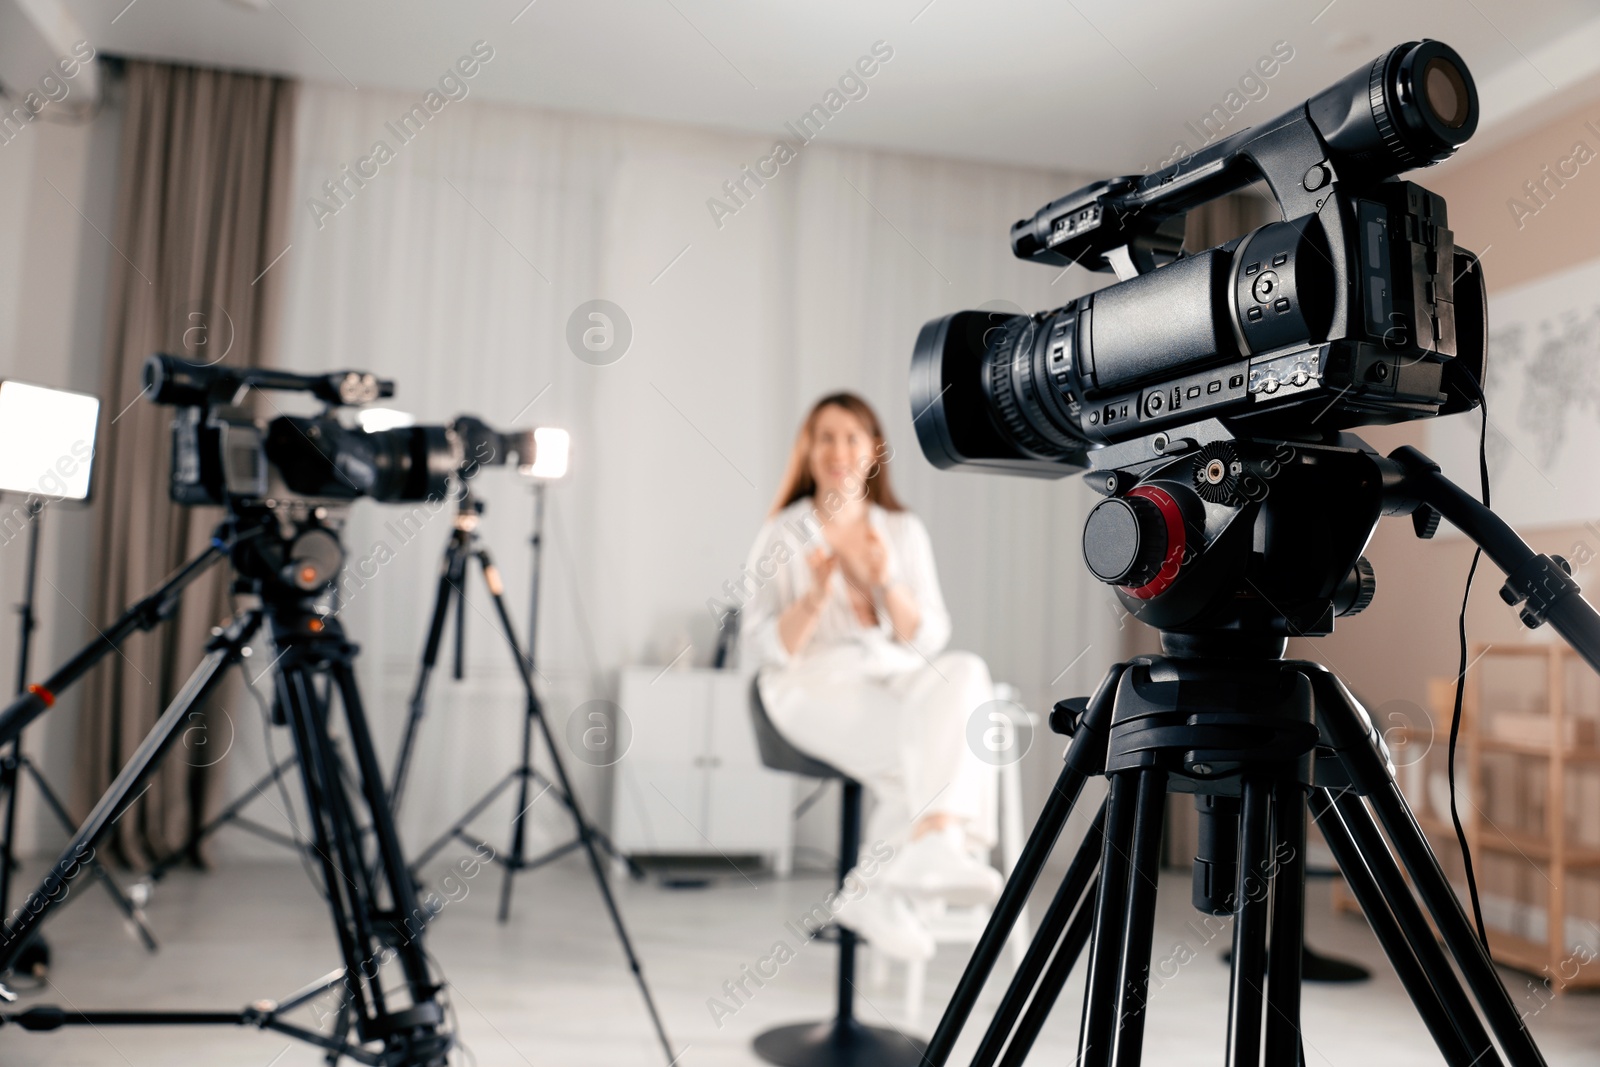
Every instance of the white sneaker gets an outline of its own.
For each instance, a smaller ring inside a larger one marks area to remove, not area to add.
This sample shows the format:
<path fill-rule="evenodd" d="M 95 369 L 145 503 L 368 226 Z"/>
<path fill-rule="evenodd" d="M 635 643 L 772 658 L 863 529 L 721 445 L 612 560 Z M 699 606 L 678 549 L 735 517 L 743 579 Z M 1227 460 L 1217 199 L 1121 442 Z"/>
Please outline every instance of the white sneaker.
<path fill-rule="evenodd" d="M 958 828 L 926 834 L 904 847 L 882 873 L 882 879 L 888 886 L 917 899 L 938 898 L 954 908 L 985 905 L 997 900 L 1005 883 L 998 871 L 972 857 L 959 843 L 962 836 Z"/>
<path fill-rule="evenodd" d="M 935 955 L 936 945 L 933 937 L 902 895 L 888 888 L 880 879 L 871 884 L 858 896 L 843 903 L 834 913 L 835 923 L 851 930 L 889 958 L 901 962 L 927 961 Z"/>

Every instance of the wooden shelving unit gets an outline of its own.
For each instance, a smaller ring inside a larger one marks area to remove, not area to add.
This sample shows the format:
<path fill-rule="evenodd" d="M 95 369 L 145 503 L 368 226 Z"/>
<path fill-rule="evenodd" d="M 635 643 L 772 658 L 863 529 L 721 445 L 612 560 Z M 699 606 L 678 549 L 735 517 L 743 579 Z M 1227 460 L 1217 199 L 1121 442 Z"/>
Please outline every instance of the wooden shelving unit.
<path fill-rule="evenodd" d="M 1457 757 L 1458 809 L 1472 855 L 1492 954 L 1497 961 L 1547 980 L 1551 989 L 1600 988 L 1600 684 L 1582 661 L 1564 645 L 1476 645 L 1471 647 Z M 1390 745 L 1400 783 L 1442 865 L 1467 905 L 1464 869 L 1449 812 L 1447 772 L 1448 740 L 1454 693 L 1452 680 L 1437 680 L 1431 687 L 1431 721 L 1380 727 Z M 1344 910 L 1360 910 L 1341 884 L 1334 905 Z"/>

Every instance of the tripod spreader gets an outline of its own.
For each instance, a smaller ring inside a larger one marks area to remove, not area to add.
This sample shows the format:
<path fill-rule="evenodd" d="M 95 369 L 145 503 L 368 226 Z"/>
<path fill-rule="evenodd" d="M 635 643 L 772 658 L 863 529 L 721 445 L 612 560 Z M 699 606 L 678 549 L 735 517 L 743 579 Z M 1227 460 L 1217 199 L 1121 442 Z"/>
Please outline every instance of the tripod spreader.
<path fill-rule="evenodd" d="M 1600 615 L 1584 598 L 1565 560 L 1537 553 L 1498 515 L 1442 474 L 1439 465 L 1416 449 L 1406 445 L 1389 455 L 1385 489 L 1387 511 L 1422 514 L 1417 526 L 1420 535 L 1429 537 L 1437 521 L 1421 509 L 1432 509 L 1477 544 L 1508 577 L 1500 595 L 1509 605 L 1523 604 L 1521 620 L 1532 629 L 1547 621 L 1595 671 L 1600 672 Z"/>

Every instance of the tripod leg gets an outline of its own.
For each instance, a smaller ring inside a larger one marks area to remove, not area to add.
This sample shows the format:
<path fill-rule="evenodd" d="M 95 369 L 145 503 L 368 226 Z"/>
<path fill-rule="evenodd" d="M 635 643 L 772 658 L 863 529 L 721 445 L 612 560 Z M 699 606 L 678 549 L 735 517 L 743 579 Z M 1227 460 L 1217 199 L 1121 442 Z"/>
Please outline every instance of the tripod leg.
<path fill-rule="evenodd" d="M 386 884 L 389 900 L 401 916 L 415 915 L 417 907 L 414 885 L 405 863 L 397 832 L 384 791 L 381 772 L 352 666 L 347 660 L 330 664 L 333 680 L 339 692 L 350 742 L 359 774 L 359 784 L 366 805 L 378 851 L 378 872 Z M 426 960 L 416 939 L 409 939 L 398 948 L 399 961 L 407 978 L 413 1003 L 431 1002 L 437 989 L 429 974 Z"/>
<path fill-rule="evenodd" d="M 1392 784 L 1371 796 L 1371 803 L 1444 941 L 1466 979 L 1496 1038 L 1512 1062 L 1520 1064 L 1544 1064 L 1543 1058 L 1505 988 L 1484 945 L 1479 940 L 1397 787 Z"/>
<path fill-rule="evenodd" d="M 1268 862 L 1274 866 L 1267 990 L 1266 1063 L 1295 1065 L 1302 1059 L 1300 1047 L 1302 956 L 1304 933 L 1305 895 L 1306 808 L 1304 787 L 1294 778 L 1278 782 L 1273 799 L 1274 851 Z"/>
<path fill-rule="evenodd" d="M 630 876 L 639 879 L 643 878 L 643 869 L 633 858 L 621 852 L 605 833 L 598 828 L 591 827 L 591 836 L 597 846 L 613 860 L 625 866 Z M 529 767 L 529 774 L 533 786 L 539 787 L 540 791 L 554 786 L 536 767 Z M 556 789 L 556 796 L 564 806 L 570 806 L 565 794 Z"/>
<path fill-rule="evenodd" d="M 997 1059 L 1054 952 L 1058 961 L 1065 950 L 1060 947 L 1061 939 L 1075 910 L 1081 915 L 1090 915 L 1093 909 L 1081 906 L 1091 885 L 1102 846 L 1105 808 L 1102 804 L 1087 835 L 1077 851 L 994 1015 L 972 1060 L 973 1065 L 990 1065 Z M 1071 955 L 1068 970 L 1082 949 L 1081 944 Z"/>
<path fill-rule="evenodd" d="M 202 704 L 219 682 L 225 668 L 241 658 L 240 654 L 261 623 L 260 612 L 252 610 L 234 619 L 209 645 L 206 655 L 64 849 L 48 875 L 0 931 L 0 974 L 10 969 L 23 948 L 30 942 L 46 916 L 61 902 L 93 853 L 94 845 L 154 773 L 171 744 L 175 742 L 190 711 Z"/>
<path fill-rule="evenodd" d="M 147 950 L 152 953 L 158 951 L 158 946 L 143 916 L 99 860 L 91 859 L 85 865 L 106 891 Z M 76 825 L 57 795 L 30 759 L 24 755 L 20 761 L 20 769 L 26 771 L 33 781 L 46 805 L 64 829 L 70 833 L 76 829 Z"/>
<path fill-rule="evenodd" d="M 509 918 L 514 876 L 522 869 L 525 861 L 526 818 L 530 804 L 528 797 L 530 786 L 530 769 L 532 765 L 535 720 L 539 713 L 537 705 L 530 699 L 525 708 L 520 765 L 517 772 L 518 779 L 516 811 L 512 821 L 512 839 L 511 854 L 505 863 L 499 904 L 498 921 L 504 924 Z M 568 807 L 578 816 L 572 797 L 563 797 Z"/>
<path fill-rule="evenodd" d="M 1230 1067 L 1259 1067 L 1261 1060 L 1261 1035 L 1266 977 L 1266 955 L 1269 905 L 1265 873 L 1270 862 L 1268 854 L 1272 784 L 1247 775 L 1243 783 L 1240 824 L 1239 870 L 1235 903 L 1227 1062 Z"/>
<path fill-rule="evenodd" d="M 411 866 L 413 874 L 425 866 L 445 845 L 458 838 L 465 838 L 465 829 L 516 780 L 517 775 L 514 771 L 506 775 L 487 792 L 432 842 L 418 852 Z M 492 858 L 497 862 L 505 862 L 504 857 L 496 856 Z M 475 848 L 477 843 L 470 842 Z"/>
<path fill-rule="evenodd" d="M 1373 931 L 1444 1058 L 1453 1067 L 1500 1067 L 1501 1061 L 1418 906 L 1384 845 L 1382 853 L 1364 852 L 1341 817 L 1329 789 L 1319 788 L 1310 794 L 1310 810 Z M 1375 868 L 1385 874 L 1382 883 L 1374 875 Z"/>
<path fill-rule="evenodd" d="M 1395 781 L 1386 758 L 1381 756 L 1366 712 L 1328 670 L 1304 663 L 1295 665 L 1312 681 L 1320 724 L 1338 751 L 1353 783 L 1366 796 L 1449 951 L 1464 976 L 1495 1037 L 1511 1062 L 1521 1065 L 1544 1065 L 1544 1060 L 1499 977 L 1485 946 L 1480 942 Z"/>
<path fill-rule="evenodd" d="M 1 830 L 4 836 L 0 841 L 0 919 L 9 911 L 10 889 L 15 861 L 14 852 L 14 837 L 20 762 L 22 755 L 20 739 L 11 745 L 0 756 L 0 791 L 5 792 L 5 810 Z"/>
<path fill-rule="evenodd" d="M 397 815 L 406 783 L 419 728 L 425 714 L 427 690 L 439 653 L 452 595 L 456 595 L 464 578 L 466 556 L 461 544 L 462 533 L 458 530 L 451 538 L 441 570 L 424 650 L 410 701 L 407 722 L 397 755 L 391 785 L 391 811 Z"/>
<path fill-rule="evenodd" d="M 999 1067 L 1022 1067 L 1034 1043 L 1091 936 L 1095 909 L 1088 903 L 1097 897 L 1097 882 L 1091 882 L 1084 896 L 1085 902 L 1074 915 L 1059 949 L 1039 982 L 1034 996 L 1011 1038 Z"/>
<path fill-rule="evenodd" d="M 350 829 L 353 822 L 345 809 L 348 802 L 334 760 L 338 759 L 326 730 L 325 712 L 311 676 L 291 645 L 277 666 L 280 701 L 291 726 L 301 765 L 301 775 L 312 832 L 312 843 L 322 871 L 323 885 L 349 978 L 351 1005 L 363 1033 L 386 1012 L 382 986 L 377 981 L 363 982 L 362 965 L 372 959 L 377 938 L 365 904 L 369 898 L 366 869 Z"/>
<path fill-rule="evenodd" d="M 943 1067 L 1006 944 L 1012 930 L 1077 801 L 1088 775 L 1103 772 L 1107 737 L 1116 686 L 1124 668 L 1120 663 L 1110 670 L 1075 729 L 1064 760 L 1064 766 L 980 938 L 925 1053 L 927 1067 Z"/>
<path fill-rule="evenodd" d="M 566 795 L 578 835 L 589 861 L 596 883 L 669 1065 L 679 1057 L 672 1047 L 615 900 L 587 820 L 582 812 L 536 692 L 529 663 L 520 647 L 503 596 L 503 585 L 487 551 L 481 548 L 476 553 L 482 566 L 503 634 L 517 663 L 528 704 L 530 722 L 536 720 L 548 750 L 557 785 Z"/>
<path fill-rule="evenodd" d="M 323 1057 L 327 1067 L 337 1067 L 338 1062 L 342 1057 L 342 1049 L 348 1036 L 351 1026 L 353 1009 L 348 1005 L 343 1005 L 340 1011 L 331 1036 L 333 1042 L 337 1043 L 338 1049 L 330 1048 Z"/>
<path fill-rule="evenodd" d="M 1138 1067 L 1141 1059 L 1151 954 L 1166 797 L 1166 771 L 1151 768 L 1138 772 L 1130 870 L 1118 981 L 1118 1000 L 1116 1014 L 1119 1024 L 1116 1040 L 1115 1061 L 1118 1067 Z"/>
<path fill-rule="evenodd" d="M 1101 864 L 1079 1042 L 1078 1067 L 1110 1067 L 1118 1030 L 1120 1005 L 1119 986 L 1126 929 L 1123 910 L 1127 895 L 1130 870 L 1129 850 L 1135 833 L 1137 809 L 1136 781 L 1133 771 L 1111 775 Z"/>

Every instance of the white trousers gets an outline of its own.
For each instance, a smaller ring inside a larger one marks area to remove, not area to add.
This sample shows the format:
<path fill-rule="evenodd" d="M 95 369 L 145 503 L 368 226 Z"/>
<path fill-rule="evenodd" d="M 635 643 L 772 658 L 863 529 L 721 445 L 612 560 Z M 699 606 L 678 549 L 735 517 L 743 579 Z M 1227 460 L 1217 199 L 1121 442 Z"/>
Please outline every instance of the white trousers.
<path fill-rule="evenodd" d="M 976 710 L 994 698 L 989 670 L 981 658 L 968 652 L 944 652 L 927 664 L 883 675 L 870 675 L 844 658 L 827 656 L 788 667 L 762 677 L 762 697 L 770 718 L 791 744 L 862 782 L 876 799 L 865 830 L 864 849 L 881 840 L 897 849 L 908 840 L 912 824 L 931 813 L 953 816 L 964 826 L 971 844 L 991 848 L 997 837 L 995 768 L 978 758 L 969 743 L 969 724 Z"/>

